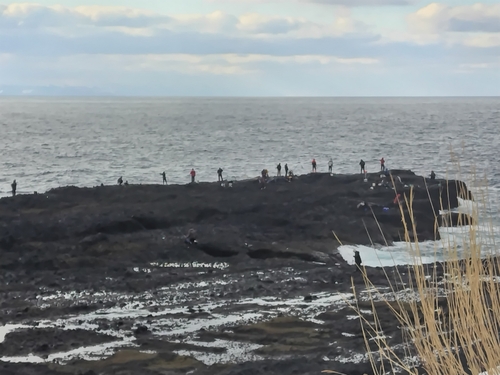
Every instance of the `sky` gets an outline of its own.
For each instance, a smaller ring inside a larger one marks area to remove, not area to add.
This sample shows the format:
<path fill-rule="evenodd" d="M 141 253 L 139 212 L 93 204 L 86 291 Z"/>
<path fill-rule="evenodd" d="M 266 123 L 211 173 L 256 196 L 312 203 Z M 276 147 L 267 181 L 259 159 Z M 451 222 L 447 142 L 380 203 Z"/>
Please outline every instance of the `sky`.
<path fill-rule="evenodd" d="M 0 1 L 0 94 L 14 91 L 37 95 L 57 88 L 67 93 L 83 92 L 99 95 L 155 96 L 500 96 L 500 1 L 443 0 L 438 2 L 415 0 L 104 0 L 90 2 L 83 0 L 39 0 L 35 2 L 4 2 Z"/>

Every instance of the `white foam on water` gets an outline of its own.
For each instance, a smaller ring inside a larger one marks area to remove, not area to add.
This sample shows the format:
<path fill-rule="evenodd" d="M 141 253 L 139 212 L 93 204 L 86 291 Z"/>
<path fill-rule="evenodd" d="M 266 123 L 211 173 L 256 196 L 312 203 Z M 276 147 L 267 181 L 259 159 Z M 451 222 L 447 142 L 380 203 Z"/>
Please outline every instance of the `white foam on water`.
<path fill-rule="evenodd" d="M 418 243 L 418 249 L 414 243 L 400 242 L 394 242 L 393 246 L 379 246 L 375 247 L 360 245 L 345 245 L 338 248 L 340 254 L 348 264 L 354 265 L 354 251 L 359 251 L 361 256 L 363 265 L 373 267 L 387 267 L 399 265 L 429 264 L 453 257 L 463 258 L 467 255 L 468 247 L 472 240 L 480 245 L 484 256 L 498 254 L 496 243 L 500 241 L 500 227 L 492 225 L 489 221 L 480 221 L 476 226 L 440 227 L 439 231 L 441 239 L 437 241 L 424 241 Z M 466 213 L 481 218 L 481 214 L 477 213 L 483 208 L 477 202 L 459 199 L 459 207 L 451 211 Z"/>
<path fill-rule="evenodd" d="M 4 343 L 6 335 L 12 332 L 17 330 L 31 328 L 30 326 L 18 324 L 7 324 L 5 325 L 0 327 L 0 343 Z"/>
<path fill-rule="evenodd" d="M 242 300 L 236 303 L 239 304 L 243 304 L 265 306 L 299 306 L 309 305 L 306 307 L 300 310 L 305 311 L 319 307 L 328 307 L 336 303 L 344 301 L 353 297 L 353 294 L 325 293 L 327 292 L 314 295 L 315 299 L 311 301 L 304 301 L 304 298 L 282 299 L 275 297 L 271 297 L 251 298 Z"/>
<path fill-rule="evenodd" d="M 45 360 L 38 356 L 32 355 L 34 354 L 30 354 L 26 356 L 1 357 L 0 356 L 0 361 L 4 362 L 15 363 L 43 363 L 46 361 Z"/>
<path fill-rule="evenodd" d="M 115 349 L 125 347 L 138 346 L 132 342 L 135 338 L 130 338 L 103 344 L 85 347 L 81 347 L 70 351 L 51 354 L 44 358 L 30 354 L 26 356 L 8 357 L 1 357 L 0 361 L 15 363 L 47 363 L 51 362 L 64 363 L 74 359 L 80 359 L 89 361 L 102 359 L 110 356 L 114 354 Z"/>
<path fill-rule="evenodd" d="M 327 358 L 329 357 L 324 357 L 325 362 L 326 361 L 333 361 L 341 363 L 352 363 L 357 364 L 361 363 L 366 362 L 369 358 L 367 354 L 363 354 L 351 352 L 350 355 L 346 356 L 337 356 L 332 359 Z"/>
<path fill-rule="evenodd" d="M 205 263 L 199 262 L 176 263 L 174 262 L 166 263 L 162 263 L 154 262 L 149 264 L 153 267 L 166 268 L 207 268 L 224 269 L 229 267 L 229 264 L 224 262 Z"/>
<path fill-rule="evenodd" d="M 200 303 L 199 307 L 202 311 L 209 312 L 232 304 L 245 305 L 249 307 L 240 313 L 212 313 L 208 316 L 192 317 L 185 306 L 173 305 L 165 297 L 154 301 L 139 302 L 131 301 L 124 303 L 121 307 L 117 306 L 75 316 L 64 317 L 53 321 L 49 320 L 38 321 L 36 327 L 21 325 L 6 325 L 0 332 L 0 336 L 17 329 L 32 329 L 55 328 L 66 330 L 72 330 L 81 329 L 96 332 L 99 328 L 102 320 L 113 321 L 124 318 L 129 319 L 135 319 L 136 325 L 145 324 L 155 335 L 175 338 L 181 335 L 194 338 L 201 329 L 213 330 L 225 326 L 249 324 L 267 320 L 277 316 L 281 312 L 285 312 L 319 324 L 325 323 L 314 318 L 320 313 L 337 308 L 342 308 L 346 306 L 345 300 L 353 298 L 353 294 L 319 293 L 310 301 L 304 301 L 303 297 L 284 299 L 269 297 L 246 299 L 239 301 L 228 301 Z M 117 340 L 105 344 L 83 347 L 64 353 L 56 353 L 43 358 L 33 355 L 17 357 L 4 357 L 5 361 L 16 362 L 46 362 L 55 361 L 61 363 L 77 358 L 84 359 L 101 359 L 112 355 L 115 349 L 135 345 L 135 338 L 129 330 L 116 330 L 110 328 L 105 330 L 100 330 L 99 333 L 114 336 Z M 52 296 L 47 296 L 46 302 L 57 302 L 57 298 L 66 299 L 76 298 L 77 293 L 63 293 L 57 292 Z M 207 363 L 213 361 L 222 362 L 221 358 L 204 353 L 198 353 L 193 357 L 202 359 Z M 235 358 L 242 358 L 243 354 L 236 354 L 239 348 L 247 344 L 235 344 L 234 353 L 227 357 L 227 361 L 231 361 Z M 210 288 L 212 283 L 197 283 L 200 288 Z M 265 309 L 255 310 L 255 306 L 261 306 Z M 252 354 L 253 361 L 258 358 Z M 82 292 L 77 295 L 86 294 Z"/>
<path fill-rule="evenodd" d="M 457 197 L 457 199 L 459 203 L 459 205 L 457 209 L 458 212 L 467 214 L 472 215 L 476 215 L 479 211 L 479 207 L 480 209 L 479 203 L 474 201 L 469 200 L 465 200 L 459 197 Z"/>
<path fill-rule="evenodd" d="M 307 279 L 303 277 L 293 277 L 289 278 L 280 280 L 281 283 L 284 283 L 292 281 L 299 282 L 307 283 Z"/>
<path fill-rule="evenodd" d="M 339 253 L 349 265 L 354 265 L 354 252 L 359 250 L 363 265 L 371 267 L 388 267 L 398 265 L 414 264 L 418 260 L 413 256 L 410 253 L 408 244 L 404 242 L 395 242 L 394 246 L 390 246 L 377 248 L 361 245 L 345 245 L 338 248 Z M 437 257 L 435 255 L 437 251 L 436 242 L 423 242 L 418 245 L 420 245 L 421 257 L 418 259 L 423 263 L 433 263 Z"/>
<path fill-rule="evenodd" d="M 215 348 L 223 348 L 226 350 L 222 353 L 211 353 L 193 350 L 179 350 L 174 352 L 182 356 L 189 356 L 194 358 L 208 366 L 216 364 L 233 363 L 239 363 L 249 361 L 254 361 L 263 360 L 264 358 L 253 353 L 253 351 L 262 347 L 262 345 L 224 340 L 217 339 L 213 342 L 186 341 L 186 343 L 202 347 Z"/>
<path fill-rule="evenodd" d="M 176 288 L 177 290 L 186 289 L 191 289 L 204 288 L 214 286 L 221 286 L 228 285 L 230 284 L 239 282 L 239 280 L 235 279 L 218 279 L 216 280 L 205 281 L 195 282 L 188 282 L 177 285 Z M 170 287 L 167 287 L 163 288 L 158 289 L 160 290 L 167 290 L 172 288 Z"/>

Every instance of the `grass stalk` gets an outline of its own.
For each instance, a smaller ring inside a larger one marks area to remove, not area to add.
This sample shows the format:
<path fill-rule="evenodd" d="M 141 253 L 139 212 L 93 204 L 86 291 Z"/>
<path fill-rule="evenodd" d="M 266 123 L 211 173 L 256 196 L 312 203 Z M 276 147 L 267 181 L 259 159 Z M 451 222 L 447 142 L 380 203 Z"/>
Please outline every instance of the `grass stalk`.
<path fill-rule="evenodd" d="M 368 279 L 364 266 L 361 271 L 370 301 L 373 315 L 368 320 L 361 312 L 356 298 L 350 305 L 359 315 L 368 356 L 374 374 L 400 373 L 417 374 L 419 370 L 407 360 L 414 352 L 420 365 L 427 374 L 438 375 L 475 375 L 487 371 L 489 375 L 500 375 L 500 279 L 497 275 L 500 269 L 499 259 L 485 249 L 495 246 L 491 219 L 488 226 L 491 233 L 483 238 L 478 230 L 480 212 L 475 208 L 472 213 L 472 220 L 459 217 L 459 224 L 462 229 L 462 241 L 442 241 L 444 262 L 436 260 L 431 264 L 423 264 L 421 248 L 417 236 L 417 226 L 413 211 L 413 190 L 411 190 L 399 207 L 405 231 L 404 235 L 413 264 L 407 267 L 408 272 L 404 278 L 396 267 L 397 280 L 393 280 L 385 273 L 391 292 L 384 294 Z M 390 347 L 384 338 L 375 300 L 382 300 L 400 324 L 405 348 L 402 354 Z M 403 281 L 413 293 L 413 299 L 403 301 L 397 296 L 401 290 Z M 479 192 L 475 201 L 488 209 L 487 195 Z M 461 184 L 456 186 L 460 196 L 467 197 L 465 187 Z M 440 201 L 441 208 L 450 206 L 449 195 L 446 202 Z M 440 210 L 433 206 L 437 219 Z M 355 293 L 354 281 L 352 287 Z"/>

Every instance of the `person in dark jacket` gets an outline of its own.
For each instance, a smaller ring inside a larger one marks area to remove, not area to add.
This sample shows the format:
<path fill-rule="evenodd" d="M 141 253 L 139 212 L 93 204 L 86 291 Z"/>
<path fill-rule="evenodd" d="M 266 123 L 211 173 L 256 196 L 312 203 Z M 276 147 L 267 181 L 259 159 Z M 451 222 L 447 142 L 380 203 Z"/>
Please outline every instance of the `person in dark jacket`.
<path fill-rule="evenodd" d="M 359 251 L 355 251 L 354 256 L 355 263 L 357 267 L 356 270 L 361 270 L 362 261 L 360 255 Z"/>
<path fill-rule="evenodd" d="M 12 191 L 12 196 L 15 196 L 16 195 L 17 183 L 15 179 L 11 185 Z"/>
<path fill-rule="evenodd" d="M 362 174 L 366 172 L 365 168 L 365 164 L 364 160 L 361 159 L 360 163 L 359 164 L 361 168 L 361 172 Z"/>

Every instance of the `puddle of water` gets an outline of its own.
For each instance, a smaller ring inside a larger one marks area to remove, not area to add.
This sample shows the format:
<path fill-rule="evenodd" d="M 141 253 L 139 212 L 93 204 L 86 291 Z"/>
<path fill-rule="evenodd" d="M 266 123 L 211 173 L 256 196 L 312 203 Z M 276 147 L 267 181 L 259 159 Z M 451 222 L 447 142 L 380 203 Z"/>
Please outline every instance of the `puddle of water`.
<path fill-rule="evenodd" d="M 43 302 L 43 306 L 62 305 L 73 306 L 75 301 L 91 304 L 98 301 L 114 303 L 114 306 L 83 314 L 66 316 L 55 320 L 44 320 L 36 322 L 38 327 L 22 325 L 8 325 L 0 328 L 0 342 L 7 333 L 17 329 L 55 328 L 67 330 L 83 329 L 113 336 L 117 339 L 110 343 L 83 347 L 63 353 L 57 353 L 44 357 L 33 355 L 18 357 L 5 357 L 0 359 L 9 362 L 49 362 L 54 361 L 62 364 L 75 358 L 91 360 L 103 359 L 113 354 L 117 348 L 135 346 L 135 337 L 130 330 L 117 330 L 113 328 L 98 331 L 103 320 L 111 322 L 122 319 L 133 320 L 135 325 L 146 325 L 153 335 L 175 340 L 180 336 L 198 346 L 217 345 L 226 349 L 226 353 L 216 354 L 199 351 L 179 351 L 178 354 L 189 355 L 207 364 L 258 360 L 262 358 L 251 352 L 261 346 L 247 343 L 236 343 L 219 340 L 214 343 L 201 343 L 195 340 L 199 329 L 216 330 L 222 327 L 250 324 L 271 319 L 283 313 L 319 324 L 325 323 L 315 317 L 322 312 L 344 308 L 347 300 L 354 298 L 353 294 L 322 293 L 315 295 L 313 301 L 304 301 L 303 297 L 283 299 L 273 297 L 251 298 L 239 300 L 221 300 L 214 302 L 210 296 L 217 287 L 240 282 L 238 278 L 221 278 L 212 281 L 201 281 L 190 283 L 178 283 L 156 290 L 155 294 L 148 292 L 139 295 L 85 291 L 79 292 L 58 292 L 37 297 L 36 302 Z M 281 272 L 274 273 L 277 279 L 305 280 L 297 274 Z M 199 301 L 194 309 L 210 315 L 193 315 L 187 309 L 194 301 Z M 239 305 L 243 310 L 239 312 L 229 311 L 224 314 L 224 308 Z M 204 267 L 208 264 L 195 263 L 195 267 Z M 220 263 L 217 267 L 223 268 L 224 264 Z M 254 274 L 265 274 L 259 271 Z M 173 266 L 166 264 L 162 266 Z"/>

